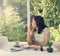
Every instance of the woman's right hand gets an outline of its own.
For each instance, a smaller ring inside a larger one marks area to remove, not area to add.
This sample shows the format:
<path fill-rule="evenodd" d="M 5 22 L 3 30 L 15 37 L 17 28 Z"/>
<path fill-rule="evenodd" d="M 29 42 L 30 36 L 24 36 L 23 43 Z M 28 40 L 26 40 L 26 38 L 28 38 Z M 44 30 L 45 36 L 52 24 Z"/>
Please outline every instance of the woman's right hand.
<path fill-rule="evenodd" d="M 32 30 L 32 26 L 29 26 L 28 29 L 29 32 L 33 31 Z"/>

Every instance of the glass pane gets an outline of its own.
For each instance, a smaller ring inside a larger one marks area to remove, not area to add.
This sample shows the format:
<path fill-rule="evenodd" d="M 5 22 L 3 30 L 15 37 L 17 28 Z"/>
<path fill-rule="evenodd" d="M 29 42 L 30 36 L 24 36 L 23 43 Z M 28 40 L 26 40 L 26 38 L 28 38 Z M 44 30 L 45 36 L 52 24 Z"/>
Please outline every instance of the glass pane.
<path fill-rule="evenodd" d="M 26 35 L 27 21 L 27 1 L 25 0 L 0 0 L 0 36 L 7 36 L 9 41 L 18 41 L 16 40 L 22 41 L 26 41 Z"/>
<path fill-rule="evenodd" d="M 50 35 L 51 40 L 56 41 L 60 41 L 60 12 L 59 14 L 60 10 L 60 0 L 30 0 L 30 5 L 31 5 L 30 9 L 31 13 L 31 17 L 35 15 L 39 15 L 43 17 L 44 17 L 45 23 L 49 28 L 50 29 L 51 37 Z"/>

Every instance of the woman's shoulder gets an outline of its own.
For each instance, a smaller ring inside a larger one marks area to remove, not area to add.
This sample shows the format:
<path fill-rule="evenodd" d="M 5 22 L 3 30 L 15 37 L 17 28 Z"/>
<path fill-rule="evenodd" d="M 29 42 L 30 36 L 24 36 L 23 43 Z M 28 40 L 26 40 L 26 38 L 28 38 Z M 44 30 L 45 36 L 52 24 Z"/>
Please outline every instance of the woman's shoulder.
<path fill-rule="evenodd" d="M 45 26 L 44 31 L 49 30 L 49 29 L 50 28 L 46 27 Z"/>
<path fill-rule="evenodd" d="M 49 28 L 47 27 L 46 27 L 43 29 L 43 32 L 47 32 L 45 33 L 50 32 Z"/>

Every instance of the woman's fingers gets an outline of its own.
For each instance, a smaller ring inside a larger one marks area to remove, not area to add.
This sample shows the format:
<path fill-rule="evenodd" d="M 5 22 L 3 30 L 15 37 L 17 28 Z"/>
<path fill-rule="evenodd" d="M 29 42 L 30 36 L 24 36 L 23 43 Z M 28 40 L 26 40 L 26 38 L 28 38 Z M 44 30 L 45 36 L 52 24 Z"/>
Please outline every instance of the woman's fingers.
<path fill-rule="evenodd" d="M 32 30 L 32 26 L 29 26 L 28 29 L 30 32 Z"/>

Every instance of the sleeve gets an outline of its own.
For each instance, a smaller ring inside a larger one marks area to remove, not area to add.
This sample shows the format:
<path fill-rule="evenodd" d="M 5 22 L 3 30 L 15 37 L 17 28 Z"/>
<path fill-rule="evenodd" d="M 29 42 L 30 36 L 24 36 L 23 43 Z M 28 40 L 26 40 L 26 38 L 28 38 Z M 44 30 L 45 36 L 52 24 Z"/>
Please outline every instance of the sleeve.
<path fill-rule="evenodd" d="M 44 34 L 50 33 L 50 32 L 49 28 L 45 28 L 44 30 Z"/>

